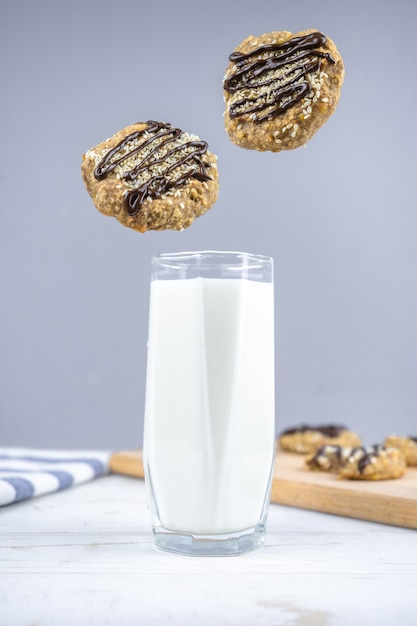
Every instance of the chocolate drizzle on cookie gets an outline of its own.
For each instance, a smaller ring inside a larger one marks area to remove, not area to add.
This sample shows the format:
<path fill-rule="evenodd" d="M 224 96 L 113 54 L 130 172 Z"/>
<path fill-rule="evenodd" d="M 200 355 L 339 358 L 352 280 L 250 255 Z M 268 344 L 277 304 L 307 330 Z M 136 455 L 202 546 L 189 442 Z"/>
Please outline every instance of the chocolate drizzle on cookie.
<path fill-rule="evenodd" d="M 317 466 L 322 466 L 326 461 L 326 464 L 335 466 L 341 464 L 343 457 L 343 448 L 339 445 L 332 445 L 326 444 L 319 447 L 308 460 L 308 465 L 312 467 Z"/>
<path fill-rule="evenodd" d="M 191 137 L 178 128 L 173 128 L 170 123 L 148 121 L 146 128 L 129 134 L 113 148 L 105 154 L 95 169 L 94 175 L 97 180 L 104 180 L 115 168 L 118 176 L 132 187 L 124 194 L 124 204 L 127 213 L 132 216 L 136 215 L 146 199 L 157 199 L 164 193 L 179 187 L 193 177 L 202 182 L 211 180 L 206 171 L 211 165 L 200 158 L 207 152 L 208 146 L 206 142 Z"/>
<path fill-rule="evenodd" d="M 260 123 L 274 118 L 284 113 L 309 94 L 312 88 L 308 75 L 321 70 L 323 58 L 333 65 L 336 61 L 329 52 L 324 52 L 318 48 L 325 46 L 327 39 L 321 32 L 313 32 L 306 35 L 292 38 L 284 43 L 278 44 L 273 43 L 261 46 L 246 54 L 235 52 L 229 56 L 229 60 L 236 65 L 236 69 L 229 77 L 224 80 L 224 90 L 231 94 L 240 93 L 241 97 L 234 100 L 229 107 L 230 118 L 236 118 L 248 114 L 255 123 Z"/>
<path fill-rule="evenodd" d="M 356 459 L 357 459 L 357 463 L 358 471 L 363 474 L 367 466 L 374 462 L 374 461 L 385 449 L 383 445 L 377 444 L 370 446 L 366 447 L 362 446 L 353 448 L 350 457 Z"/>
<path fill-rule="evenodd" d="M 281 433 L 283 435 L 287 435 L 300 433 L 311 432 L 318 432 L 330 438 L 338 437 L 348 428 L 342 425 L 324 425 L 320 426 L 306 425 L 304 424 L 294 428 L 290 428 L 286 430 Z"/>

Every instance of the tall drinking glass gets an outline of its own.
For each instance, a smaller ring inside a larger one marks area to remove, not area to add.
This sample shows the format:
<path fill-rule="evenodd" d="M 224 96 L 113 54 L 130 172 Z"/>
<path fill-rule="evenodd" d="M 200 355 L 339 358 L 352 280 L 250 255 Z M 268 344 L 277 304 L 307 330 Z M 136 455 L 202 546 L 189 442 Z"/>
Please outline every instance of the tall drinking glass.
<path fill-rule="evenodd" d="M 145 413 L 144 452 L 145 478 L 155 544 L 162 549 L 192 555 L 235 555 L 255 549 L 263 544 L 269 503 L 274 455 L 274 316 L 273 261 L 270 257 L 238 252 L 199 251 L 157 255 L 152 260 Z"/>

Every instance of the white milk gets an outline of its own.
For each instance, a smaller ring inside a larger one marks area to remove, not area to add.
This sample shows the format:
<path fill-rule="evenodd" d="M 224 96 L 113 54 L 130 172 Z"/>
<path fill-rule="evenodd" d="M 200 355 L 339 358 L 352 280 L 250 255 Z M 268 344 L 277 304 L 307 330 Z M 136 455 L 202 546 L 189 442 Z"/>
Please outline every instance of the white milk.
<path fill-rule="evenodd" d="M 151 285 L 144 451 L 149 481 L 162 527 L 197 534 L 229 533 L 254 527 L 260 520 L 271 472 L 274 438 L 274 347 L 273 284 L 240 279 L 197 278 L 182 280 L 154 280 Z"/>

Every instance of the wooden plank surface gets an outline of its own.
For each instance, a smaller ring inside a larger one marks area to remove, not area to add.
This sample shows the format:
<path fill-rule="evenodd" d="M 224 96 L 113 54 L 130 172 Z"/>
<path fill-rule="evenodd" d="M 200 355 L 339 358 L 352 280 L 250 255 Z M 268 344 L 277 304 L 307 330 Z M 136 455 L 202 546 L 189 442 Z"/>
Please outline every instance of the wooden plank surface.
<path fill-rule="evenodd" d="M 399 479 L 379 481 L 357 481 L 341 480 L 335 475 L 322 472 L 312 472 L 303 468 L 304 457 L 297 454 L 277 452 L 271 496 L 271 502 L 359 519 L 384 523 L 408 528 L 417 529 L 417 468 L 408 468 L 405 476 Z M 111 458 L 110 467 L 112 472 L 143 478 L 142 450 L 131 450 L 114 453 Z"/>
<path fill-rule="evenodd" d="M 241 557 L 190 558 L 157 550 L 154 545 L 143 480 L 111 474 L 77 487 L 3 507 L 0 516 L 0 626 L 212 626 L 416 626 L 417 531 L 318 513 L 293 507 L 272 505 L 269 512 L 267 534 L 264 547 Z"/>

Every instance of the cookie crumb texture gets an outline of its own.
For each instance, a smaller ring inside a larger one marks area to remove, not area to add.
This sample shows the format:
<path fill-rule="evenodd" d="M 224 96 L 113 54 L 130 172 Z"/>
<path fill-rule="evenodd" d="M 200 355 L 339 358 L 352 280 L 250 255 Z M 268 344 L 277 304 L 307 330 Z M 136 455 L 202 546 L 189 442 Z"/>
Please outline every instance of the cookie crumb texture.
<path fill-rule="evenodd" d="M 401 451 L 395 448 L 389 448 L 379 445 L 357 448 L 352 451 L 347 461 L 340 471 L 340 477 L 343 478 L 357 480 L 383 480 L 399 478 L 405 474 L 406 468 L 406 464 L 404 456 Z"/>
<path fill-rule="evenodd" d="M 105 215 L 116 217 L 122 225 L 143 233 L 150 230 L 182 230 L 190 226 L 196 218 L 204 214 L 218 198 L 218 182 L 217 157 L 208 150 L 208 145 L 197 136 L 173 127 L 170 123 L 149 121 L 130 125 L 85 153 L 82 159 L 82 177 L 87 190 L 98 210 Z"/>
<path fill-rule="evenodd" d="M 407 436 L 401 436 L 392 434 L 386 437 L 383 444 L 387 447 L 393 447 L 399 449 L 403 454 L 405 458 L 407 466 L 417 467 L 417 437 Z"/>
<path fill-rule="evenodd" d="M 223 83 L 225 104 L 224 120 L 226 130 L 230 140 L 242 148 L 276 152 L 293 149 L 306 144 L 334 112 L 339 100 L 344 77 L 343 61 L 333 41 L 318 31 L 311 29 L 293 34 L 287 31 L 273 32 L 257 37 L 250 36 L 241 43 L 230 56 Z"/>
<path fill-rule="evenodd" d="M 317 449 L 315 452 L 307 456 L 305 460 L 305 466 L 311 470 L 317 470 L 338 473 L 348 460 L 352 452 L 352 448 L 336 445 L 326 444 Z"/>

